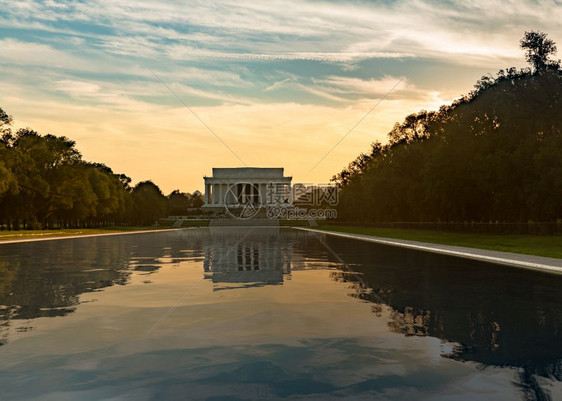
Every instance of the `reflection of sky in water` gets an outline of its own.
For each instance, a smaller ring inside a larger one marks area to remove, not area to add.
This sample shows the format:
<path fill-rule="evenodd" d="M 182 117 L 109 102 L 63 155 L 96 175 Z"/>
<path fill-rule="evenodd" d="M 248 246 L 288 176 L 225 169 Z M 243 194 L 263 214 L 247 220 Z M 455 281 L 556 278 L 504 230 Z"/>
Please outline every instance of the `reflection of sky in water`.
<path fill-rule="evenodd" d="M 312 234 L 282 229 L 204 230 L 174 232 L 0 246 L 0 337 L 5 344 L 0 347 L 0 399 L 83 400 L 116 399 L 149 400 L 169 399 L 234 400 L 259 399 L 359 399 L 504 400 L 561 396 L 560 382 L 554 379 L 561 357 L 559 339 L 562 320 L 558 308 L 560 279 L 506 268 L 326 237 L 325 241 L 358 273 L 350 275 Z M 525 332 L 514 333 L 519 327 L 515 315 Z M 526 353 L 517 349 L 528 343 Z M 177 303 L 177 307 L 155 325 Z"/>

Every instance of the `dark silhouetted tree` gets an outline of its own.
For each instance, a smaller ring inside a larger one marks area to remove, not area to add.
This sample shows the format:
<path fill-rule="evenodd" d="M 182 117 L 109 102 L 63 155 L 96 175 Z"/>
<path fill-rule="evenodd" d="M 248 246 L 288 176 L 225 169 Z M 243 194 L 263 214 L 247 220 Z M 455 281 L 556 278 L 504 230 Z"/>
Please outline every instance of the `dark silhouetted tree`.
<path fill-rule="evenodd" d="M 547 68 L 547 66 L 552 63 L 549 60 L 549 56 L 556 54 L 557 49 L 554 41 L 547 38 L 547 34 L 539 31 L 526 31 L 520 42 L 520 47 L 526 51 L 525 55 L 526 61 L 530 63 L 534 67 L 535 71 L 541 71 Z"/>
<path fill-rule="evenodd" d="M 183 193 L 179 190 L 175 190 L 168 195 L 168 215 L 175 216 L 187 215 L 187 210 L 191 205 L 190 199 L 191 195 L 186 193 Z"/>
<path fill-rule="evenodd" d="M 76 147 L 75 142 L 65 137 L 59 137 L 52 135 L 41 135 L 28 128 L 13 133 L 11 129 L 12 118 L 0 108 L 0 226 L 18 229 L 22 224 L 27 228 L 56 227 L 92 227 L 121 224 L 153 224 L 158 218 L 166 215 L 167 200 L 156 185 L 151 182 L 140 183 L 133 190 L 130 185 L 131 179 L 123 174 L 116 174 L 108 167 L 102 164 L 85 162 Z M 199 207 L 202 203 L 200 193 L 196 191 L 193 195 L 182 194 L 186 204 L 182 206 L 183 214 L 188 207 Z"/>
<path fill-rule="evenodd" d="M 151 181 L 144 181 L 137 184 L 133 189 L 132 194 L 134 219 L 137 224 L 148 225 L 154 224 L 160 217 L 165 217 L 166 211 L 167 199 L 162 193 L 159 187 Z"/>
<path fill-rule="evenodd" d="M 395 125 L 390 133 L 388 144 L 374 143 L 369 154 L 361 154 L 332 179 L 341 189 L 338 216 L 342 220 L 368 222 L 401 221 L 475 221 L 479 222 L 500 221 L 518 222 L 537 221 L 555 221 L 562 218 L 562 159 L 558 156 L 562 151 L 562 121 L 559 115 L 562 108 L 562 72 L 557 64 L 549 61 L 547 56 L 555 50 L 554 43 L 541 34 L 527 32 L 523 41 L 529 48 L 541 73 L 535 73 L 529 69 L 518 70 L 511 68 L 500 70 L 496 77 L 484 76 L 477 82 L 473 91 L 436 112 L 422 112 L 407 116 L 403 123 Z"/>

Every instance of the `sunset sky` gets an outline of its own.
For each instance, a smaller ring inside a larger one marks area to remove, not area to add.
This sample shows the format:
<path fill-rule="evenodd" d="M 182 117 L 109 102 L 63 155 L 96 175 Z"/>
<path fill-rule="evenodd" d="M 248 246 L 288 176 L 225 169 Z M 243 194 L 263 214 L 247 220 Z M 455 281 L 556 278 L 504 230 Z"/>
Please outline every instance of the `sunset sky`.
<path fill-rule="evenodd" d="M 212 167 L 234 167 L 243 165 L 155 76 L 160 77 L 248 166 L 283 167 L 294 182 L 325 183 L 375 140 L 384 141 L 394 123 L 421 109 L 434 109 L 469 91 L 480 76 L 511 66 L 525 66 L 519 41 L 525 30 L 542 30 L 562 47 L 562 1 L 506 1 L 484 0 L 444 1 L 258 1 L 254 0 L 165 2 L 109 0 L 77 1 L 0 1 L 0 106 L 15 118 L 14 128 L 30 127 L 40 132 L 66 136 L 74 140 L 86 160 L 105 163 L 117 172 L 127 174 L 136 182 L 151 178 L 166 194 L 175 189 L 190 192 L 203 189 L 203 175 L 210 175 Z M 395 84 L 396 88 L 310 173 L 306 174 Z"/>

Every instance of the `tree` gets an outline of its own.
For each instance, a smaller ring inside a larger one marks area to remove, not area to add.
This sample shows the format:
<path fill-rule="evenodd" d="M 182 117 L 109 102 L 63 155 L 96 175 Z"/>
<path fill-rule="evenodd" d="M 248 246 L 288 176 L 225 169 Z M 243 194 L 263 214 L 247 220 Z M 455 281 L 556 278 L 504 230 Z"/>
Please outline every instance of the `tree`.
<path fill-rule="evenodd" d="M 144 225 L 152 225 L 159 217 L 165 217 L 167 198 L 162 193 L 159 187 L 151 181 L 144 181 L 137 184 L 132 192 L 134 215 L 135 222 Z"/>
<path fill-rule="evenodd" d="M 168 215 L 175 216 L 182 216 L 187 214 L 187 210 L 191 205 L 190 198 L 190 194 L 186 193 L 183 193 L 179 190 L 175 190 L 168 195 Z"/>
<path fill-rule="evenodd" d="M 534 67 L 535 71 L 543 71 L 550 64 L 554 64 L 558 65 L 558 63 L 549 61 L 549 56 L 556 54 L 557 48 L 554 41 L 547 38 L 547 34 L 539 31 L 526 31 L 520 42 L 520 47 L 526 51 L 525 55 L 526 61 L 530 63 Z"/>
<path fill-rule="evenodd" d="M 1 107 L 0 110 L 0 201 L 2 196 L 10 190 L 15 190 L 16 186 L 16 181 L 12 170 L 13 160 L 9 151 L 9 147 L 12 139 L 11 132 L 12 117 L 7 114 Z"/>
<path fill-rule="evenodd" d="M 163 196 L 158 186 L 149 181 L 142 182 L 131 189 L 131 178 L 123 174 L 115 174 L 109 167 L 99 163 L 90 163 L 83 160 L 73 141 L 63 136 L 41 135 L 30 128 L 20 129 L 13 133 L 11 128 L 12 117 L 0 108 L 0 227 L 7 225 L 9 229 L 48 227 L 93 227 L 118 224 L 153 224 L 155 220 L 166 215 L 166 206 L 173 208 L 176 214 L 186 214 L 188 208 L 197 208 L 203 204 L 202 194 L 196 191 L 192 194 L 175 191 L 171 194 L 169 200 Z"/>
<path fill-rule="evenodd" d="M 4 161 L 0 160 L 0 199 L 2 199 L 2 196 L 8 192 L 8 191 L 14 187 L 15 183 L 15 177 L 12 172 L 6 165 Z M 2 152 L 0 152 L 0 155 L 2 155 Z"/>
<path fill-rule="evenodd" d="M 190 203 L 190 207 L 193 208 L 201 208 L 204 204 L 204 197 L 202 193 L 200 191 L 196 190 L 191 194 Z"/>
<path fill-rule="evenodd" d="M 554 222 L 562 217 L 562 185 L 560 181 L 562 166 L 559 155 L 562 149 L 562 121 L 559 116 L 562 105 L 562 71 L 547 59 L 556 49 L 555 44 L 542 33 L 527 32 L 521 46 L 529 49 L 529 60 L 533 60 L 539 73 L 535 73 L 529 68 L 500 70 L 496 77 L 484 76 L 477 82 L 473 91 L 448 105 L 442 106 L 438 112 L 422 112 L 407 116 L 402 124 L 396 124 L 390 133 L 388 144 L 374 143 L 369 155 L 361 154 L 333 179 L 341 190 L 337 217 L 345 221 L 377 222 L 394 221 L 428 221 L 483 222 L 496 221 L 525 222 L 529 220 Z"/>
<path fill-rule="evenodd" d="M 0 109 L 0 136 L 4 137 L 4 135 L 9 135 L 11 132 L 10 124 L 11 125 L 13 120 L 11 116 L 6 113 L 1 107 Z M 4 140 L 4 138 L 1 139 Z"/>

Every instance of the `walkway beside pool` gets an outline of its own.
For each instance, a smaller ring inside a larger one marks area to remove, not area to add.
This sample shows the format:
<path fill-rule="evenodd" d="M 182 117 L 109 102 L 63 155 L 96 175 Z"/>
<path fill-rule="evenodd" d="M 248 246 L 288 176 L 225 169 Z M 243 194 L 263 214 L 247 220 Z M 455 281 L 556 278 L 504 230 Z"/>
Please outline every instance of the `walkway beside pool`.
<path fill-rule="evenodd" d="M 76 239 L 94 237 L 115 236 L 119 235 L 138 234 L 150 233 L 172 231 L 182 230 L 178 228 L 174 228 L 172 229 L 156 229 L 148 230 L 126 231 L 118 231 L 110 233 L 104 233 L 90 234 L 78 235 L 56 236 L 41 238 L 31 238 L 8 240 L 0 240 L 0 245 L 5 244 L 32 242 L 47 241 L 69 239 Z"/>
<path fill-rule="evenodd" d="M 359 234 L 339 232 L 301 227 L 295 227 L 293 228 L 322 234 L 354 239 L 386 245 L 395 246 L 424 251 L 478 260 L 493 263 L 506 265 L 558 274 L 562 274 L 562 259 L 553 258 L 522 254 L 496 251 L 466 247 L 445 245 L 439 244 L 374 236 Z"/>

